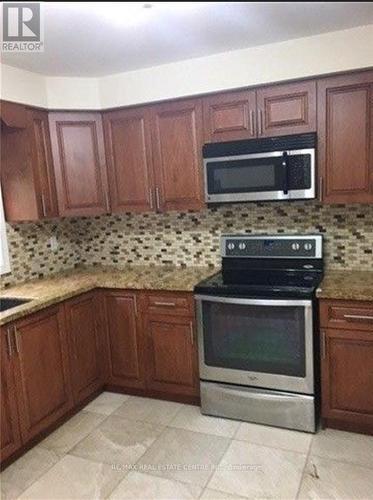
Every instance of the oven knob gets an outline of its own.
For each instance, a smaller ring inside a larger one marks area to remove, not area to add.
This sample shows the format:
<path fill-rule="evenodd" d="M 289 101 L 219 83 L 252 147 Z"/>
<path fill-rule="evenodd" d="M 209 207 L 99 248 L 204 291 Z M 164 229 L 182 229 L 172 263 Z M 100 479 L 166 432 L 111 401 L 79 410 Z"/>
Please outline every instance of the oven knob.
<path fill-rule="evenodd" d="M 234 250 L 235 248 L 235 244 L 232 242 L 228 243 L 227 246 L 228 250 Z"/>
<path fill-rule="evenodd" d="M 245 250 L 246 246 L 246 243 L 242 242 L 240 242 L 239 245 L 239 249 L 241 250 Z"/>
<path fill-rule="evenodd" d="M 300 248 L 300 247 L 299 243 L 295 242 L 293 243 L 292 243 L 291 247 L 294 251 L 298 251 Z"/>
<path fill-rule="evenodd" d="M 306 243 L 304 244 L 304 248 L 307 252 L 308 251 L 312 250 L 312 244 L 310 243 Z"/>

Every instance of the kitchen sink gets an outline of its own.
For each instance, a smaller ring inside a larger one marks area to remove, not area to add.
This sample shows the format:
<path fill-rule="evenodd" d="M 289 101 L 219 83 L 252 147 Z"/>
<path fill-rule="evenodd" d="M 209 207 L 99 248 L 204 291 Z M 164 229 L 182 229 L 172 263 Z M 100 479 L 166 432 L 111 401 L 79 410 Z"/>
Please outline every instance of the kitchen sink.
<path fill-rule="evenodd" d="M 5 298 L 0 298 L 0 312 L 3 312 L 7 310 L 18 306 L 28 302 L 31 300 L 29 299 L 21 299 L 9 297 Z"/>

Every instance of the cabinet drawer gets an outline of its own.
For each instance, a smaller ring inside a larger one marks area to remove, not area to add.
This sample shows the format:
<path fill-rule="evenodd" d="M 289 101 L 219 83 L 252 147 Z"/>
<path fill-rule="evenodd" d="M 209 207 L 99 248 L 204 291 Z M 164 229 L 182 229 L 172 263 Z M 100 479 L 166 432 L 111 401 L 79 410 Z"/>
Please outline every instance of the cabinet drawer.
<path fill-rule="evenodd" d="M 353 329 L 373 331 L 373 302 L 366 302 L 336 301 L 322 300 L 320 303 L 320 323 L 322 328 L 334 328 Z"/>
<path fill-rule="evenodd" d="M 193 300 L 191 295 L 186 294 L 164 293 L 150 293 L 146 294 L 145 303 L 147 312 L 151 313 L 183 315 L 189 315 L 193 314 Z"/>

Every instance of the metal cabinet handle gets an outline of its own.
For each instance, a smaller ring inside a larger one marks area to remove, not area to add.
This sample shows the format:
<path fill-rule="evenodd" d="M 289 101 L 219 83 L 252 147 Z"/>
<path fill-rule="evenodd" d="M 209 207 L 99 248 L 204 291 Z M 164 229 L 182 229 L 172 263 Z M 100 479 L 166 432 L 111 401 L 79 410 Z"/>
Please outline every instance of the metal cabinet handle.
<path fill-rule="evenodd" d="M 132 296 L 134 297 L 134 303 L 135 315 L 137 318 L 138 314 L 137 301 L 137 297 L 136 295 Z"/>
<path fill-rule="evenodd" d="M 348 314 L 344 314 L 344 318 L 348 320 L 368 320 L 373 321 L 373 316 L 369 315 L 360 315 Z"/>
<path fill-rule="evenodd" d="M 20 353 L 19 338 L 19 334 L 17 329 L 15 325 L 14 327 L 14 334 L 15 340 L 16 354 L 19 355 Z"/>
<path fill-rule="evenodd" d="M 321 175 L 319 178 L 319 197 L 318 195 L 319 202 L 322 202 L 323 200 L 323 178 Z"/>
<path fill-rule="evenodd" d="M 194 334 L 193 327 L 193 323 L 191 320 L 190 325 L 190 334 L 191 344 L 193 347 L 194 343 Z"/>
<path fill-rule="evenodd" d="M 8 353 L 8 357 L 11 358 L 13 354 L 13 350 L 11 338 L 11 328 L 9 327 L 6 332 L 7 345 Z"/>
<path fill-rule="evenodd" d="M 149 188 L 149 200 L 150 208 L 152 209 L 154 208 L 153 203 L 153 193 L 152 188 Z"/>
<path fill-rule="evenodd" d="M 155 300 L 154 305 L 158 306 L 175 307 L 176 305 L 176 303 L 174 302 L 168 302 L 156 301 Z"/>
<path fill-rule="evenodd" d="M 254 120 L 254 111 L 252 110 L 250 110 L 250 118 L 249 116 L 250 124 L 250 132 L 253 137 L 255 135 Z"/>
<path fill-rule="evenodd" d="M 156 200 L 156 210 L 159 211 L 160 211 L 160 201 L 159 188 L 157 187 L 155 188 Z"/>
<path fill-rule="evenodd" d="M 105 199 L 106 207 L 108 214 L 110 211 L 110 206 L 108 192 L 106 189 L 105 194 Z"/>
<path fill-rule="evenodd" d="M 263 113 L 261 109 L 259 109 L 258 119 L 259 123 L 258 125 L 259 125 L 258 135 L 262 135 L 263 131 Z"/>
<path fill-rule="evenodd" d="M 321 331 L 321 358 L 324 359 L 325 359 L 326 355 L 326 335 L 324 331 Z"/>
<path fill-rule="evenodd" d="M 43 218 L 44 217 L 47 215 L 45 200 L 44 194 L 42 192 L 41 194 L 42 211 Z"/>

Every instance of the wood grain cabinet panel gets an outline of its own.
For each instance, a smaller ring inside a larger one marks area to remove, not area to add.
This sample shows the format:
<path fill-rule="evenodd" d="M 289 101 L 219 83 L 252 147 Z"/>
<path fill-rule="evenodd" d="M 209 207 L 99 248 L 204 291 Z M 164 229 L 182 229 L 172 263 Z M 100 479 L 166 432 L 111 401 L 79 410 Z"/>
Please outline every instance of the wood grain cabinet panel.
<path fill-rule="evenodd" d="M 53 157 L 55 169 L 59 210 L 61 216 L 94 215 L 104 214 L 110 211 L 108 193 L 104 140 L 101 113 L 82 113 L 73 112 L 57 113 L 49 113 Z"/>
<path fill-rule="evenodd" d="M 35 436 L 62 417 L 71 408 L 73 403 L 71 391 L 65 319 L 63 305 L 52 307 L 21 320 L 15 323 L 15 344 L 16 356 L 14 361 L 16 380 L 16 389 L 20 412 L 21 433 L 24 442 Z"/>
<path fill-rule="evenodd" d="M 129 292 L 115 290 L 104 292 L 104 304 L 107 339 L 109 350 L 108 354 L 109 360 L 109 372 L 108 383 L 114 385 L 133 388 L 145 388 L 142 331 L 138 326 L 137 315 L 137 295 Z"/>
<path fill-rule="evenodd" d="M 322 79 L 318 83 L 318 158 L 322 189 L 321 197 L 324 203 L 373 203 L 373 70 L 364 72 Z"/>
<path fill-rule="evenodd" d="M 95 292 L 91 292 L 70 300 L 65 303 L 65 308 L 68 340 L 69 340 L 72 387 L 75 404 L 83 401 L 103 386 L 104 350 L 102 334 L 101 329 L 99 297 Z"/>
<path fill-rule="evenodd" d="M 283 85 L 276 85 L 260 88 L 256 91 L 258 114 L 258 137 L 266 137 L 311 132 L 316 130 L 316 81 L 306 81 L 304 82 L 294 83 Z"/>
<path fill-rule="evenodd" d="M 0 395 L 1 411 L 0 417 L 1 429 L 0 442 L 1 440 L 0 457 L 1 462 L 5 460 L 21 447 L 21 438 L 19 424 L 19 419 L 16 396 L 17 395 L 15 386 L 13 360 L 12 328 L 9 324 L 7 327 L 2 328 L 0 333 L 1 351 L 1 391 Z"/>
<path fill-rule="evenodd" d="M 198 99 L 188 99 L 152 106 L 152 127 L 154 170 L 156 191 L 156 204 L 158 210 L 179 210 L 198 209 L 203 206 L 202 195 L 202 101 Z"/>
<path fill-rule="evenodd" d="M 227 92 L 203 98 L 204 143 L 214 142 L 254 138 L 256 134 L 256 96 L 255 91 L 245 91 Z"/>
<path fill-rule="evenodd" d="M 155 194 L 153 189 L 150 110 L 145 107 L 134 108 L 104 113 L 104 123 L 106 147 L 108 163 L 109 184 L 112 212 L 141 212 L 153 210 L 155 206 Z"/>

